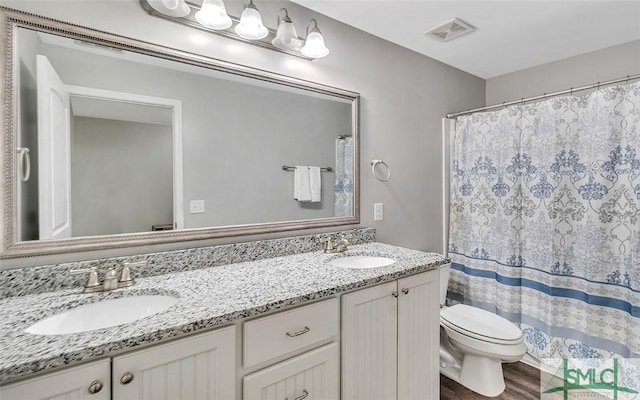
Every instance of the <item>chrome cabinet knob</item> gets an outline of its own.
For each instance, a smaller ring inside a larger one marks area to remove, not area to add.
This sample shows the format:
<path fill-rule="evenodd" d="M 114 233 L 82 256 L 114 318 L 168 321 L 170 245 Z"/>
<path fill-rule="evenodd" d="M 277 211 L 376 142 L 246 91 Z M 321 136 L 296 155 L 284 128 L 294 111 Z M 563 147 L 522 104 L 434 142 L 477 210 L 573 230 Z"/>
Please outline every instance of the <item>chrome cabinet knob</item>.
<path fill-rule="evenodd" d="M 396 291 L 394 291 L 390 294 L 392 294 L 392 296 L 397 298 L 398 296 L 398 292 Z"/>
<path fill-rule="evenodd" d="M 102 390 L 103 386 L 103 385 L 102 381 L 98 380 L 94 380 L 90 385 L 88 389 L 88 391 L 90 394 L 94 394 L 98 393 Z"/>
<path fill-rule="evenodd" d="M 133 374 L 129 372 L 125 372 L 122 376 L 120 380 L 121 384 L 125 385 L 128 384 L 133 381 L 134 377 L 134 375 Z"/>
<path fill-rule="evenodd" d="M 409 293 L 409 289 L 408 288 L 404 288 L 401 290 L 404 295 L 405 293 L 405 295 Z"/>

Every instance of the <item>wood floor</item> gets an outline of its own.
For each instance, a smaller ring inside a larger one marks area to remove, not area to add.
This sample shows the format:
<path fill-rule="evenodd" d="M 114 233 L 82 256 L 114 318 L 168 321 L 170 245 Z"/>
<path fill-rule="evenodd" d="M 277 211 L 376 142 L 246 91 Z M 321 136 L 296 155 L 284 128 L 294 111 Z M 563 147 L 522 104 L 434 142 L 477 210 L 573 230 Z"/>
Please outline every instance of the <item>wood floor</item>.
<path fill-rule="evenodd" d="M 505 379 L 506 387 L 505 391 L 499 396 L 493 398 L 507 400 L 540 400 L 540 374 L 539 370 L 524 363 L 519 362 L 515 363 L 503 364 L 503 370 Z M 467 389 L 456 382 L 440 374 L 440 400 L 483 400 L 487 398 Z"/>

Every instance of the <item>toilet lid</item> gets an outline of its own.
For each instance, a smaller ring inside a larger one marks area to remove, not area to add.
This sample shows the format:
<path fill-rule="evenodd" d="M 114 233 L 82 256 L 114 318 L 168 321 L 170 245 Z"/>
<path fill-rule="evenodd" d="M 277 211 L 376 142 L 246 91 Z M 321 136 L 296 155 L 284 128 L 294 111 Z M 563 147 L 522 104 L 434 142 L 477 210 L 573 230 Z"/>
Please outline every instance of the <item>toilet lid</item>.
<path fill-rule="evenodd" d="M 450 328 L 473 337 L 490 341 L 519 341 L 522 336 L 521 330 L 514 324 L 502 317 L 490 312 L 475 307 L 459 304 L 442 310 L 440 314 L 441 320 L 444 324 Z"/>

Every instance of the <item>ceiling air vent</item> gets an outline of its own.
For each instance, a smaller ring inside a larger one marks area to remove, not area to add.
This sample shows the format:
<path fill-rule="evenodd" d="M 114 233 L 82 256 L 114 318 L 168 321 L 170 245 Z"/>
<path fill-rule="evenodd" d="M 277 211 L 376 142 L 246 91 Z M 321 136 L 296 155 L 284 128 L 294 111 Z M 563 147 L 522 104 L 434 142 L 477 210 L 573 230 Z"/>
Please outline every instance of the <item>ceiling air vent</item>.
<path fill-rule="evenodd" d="M 426 35 L 443 42 L 449 41 L 469 33 L 475 30 L 475 28 L 459 19 L 456 18 L 436 27 L 430 29 L 425 32 Z"/>

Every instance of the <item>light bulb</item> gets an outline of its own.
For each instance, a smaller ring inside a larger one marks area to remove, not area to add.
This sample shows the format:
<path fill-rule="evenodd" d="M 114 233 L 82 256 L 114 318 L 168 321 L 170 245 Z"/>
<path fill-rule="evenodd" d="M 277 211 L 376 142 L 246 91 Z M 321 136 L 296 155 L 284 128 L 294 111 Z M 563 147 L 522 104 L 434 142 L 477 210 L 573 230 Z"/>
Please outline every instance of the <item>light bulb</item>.
<path fill-rule="evenodd" d="M 304 45 L 300 51 L 305 56 L 311 58 L 320 58 L 324 57 L 329 54 L 329 49 L 325 46 L 324 39 L 320 31 L 317 26 L 317 22 L 313 19 L 309 23 L 307 30 L 307 37 Z"/>
<path fill-rule="evenodd" d="M 267 28 L 263 24 L 261 16 L 259 12 L 253 3 L 251 0 L 248 5 L 243 10 L 240 21 L 233 30 L 241 37 L 248 40 L 258 40 L 267 36 L 269 32 Z"/>
<path fill-rule="evenodd" d="M 208 28 L 216 30 L 223 30 L 228 28 L 232 25 L 232 21 L 226 12 L 226 8 L 222 0 L 204 0 L 201 8 L 195 15 L 195 19 L 202 25 Z"/>
<path fill-rule="evenodd" d="M 278 26 L 276 36 L 272 41 L 272 44 L 277 48 L 289 50 L 299 50 L 302 45 L 302 41 L 297 37 L 297 33 L 294 25 L 288 15 L 287 10 L 283 8 L 279 11 Z"/>

